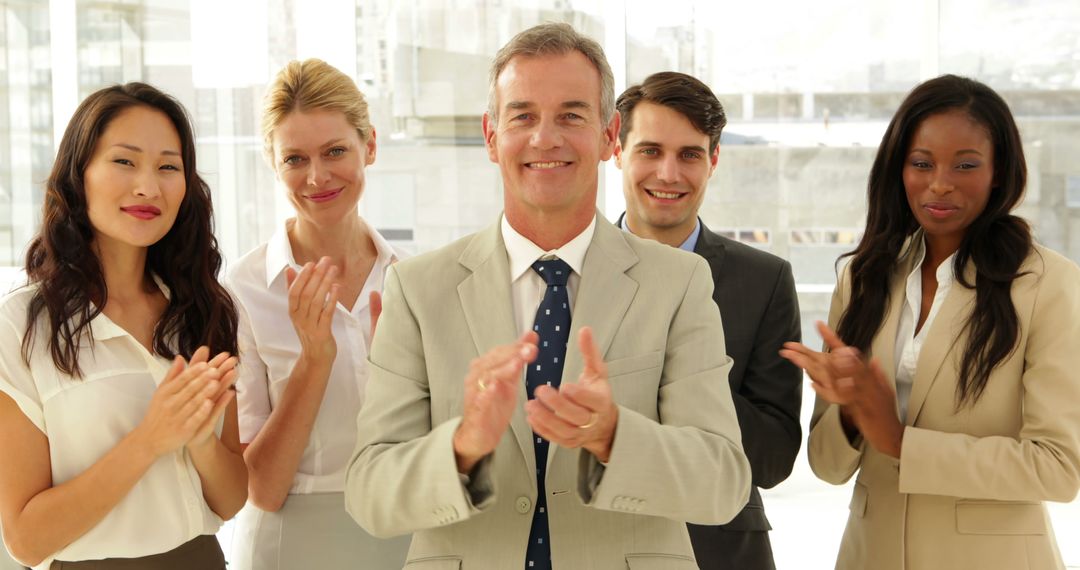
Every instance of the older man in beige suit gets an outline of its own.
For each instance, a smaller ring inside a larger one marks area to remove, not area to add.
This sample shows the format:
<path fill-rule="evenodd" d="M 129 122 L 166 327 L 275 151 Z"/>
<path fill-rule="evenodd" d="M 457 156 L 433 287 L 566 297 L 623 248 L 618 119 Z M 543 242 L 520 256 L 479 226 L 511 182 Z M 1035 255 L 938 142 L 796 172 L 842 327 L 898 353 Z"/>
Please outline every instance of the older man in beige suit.
<path fill-rule="evenodd" d="M 719 524 L 731 519 L 747 501 L 750 475 L 726 378 L 732 361 L 721 351 L 723 332 L 707 264 L 699 257 L 623 233 L 595 213 L 599 163 L 611 157 L 619 128 L 611 72 L 599 45 L 563 24 L 545 24 L 520 33 L 496 55 L 484 132 L 490 159 L 500 165 L 504 188 L 505 214 L 491 227 L 434 252 L 399 263 L 388 273 L 382 318 L 372 347 L 366 401 L 358 419 L 359 443 L 347 476 L 346 502 L 349 512 L 367 530 L 378 536 L 415 532 L 406 568 L 690 569 L 696 567 L 684 522 Z"/>

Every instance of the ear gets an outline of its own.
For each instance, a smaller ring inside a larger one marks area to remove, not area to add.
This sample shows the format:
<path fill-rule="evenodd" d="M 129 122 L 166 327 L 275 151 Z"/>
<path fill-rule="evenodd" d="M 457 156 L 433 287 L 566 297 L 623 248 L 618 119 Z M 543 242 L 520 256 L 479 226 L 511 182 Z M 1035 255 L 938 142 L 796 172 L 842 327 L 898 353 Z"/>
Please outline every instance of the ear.
<path fill-rule="evenodd" d="M 373 164 L 376 158 L 377 145 L 376 144 L 376 132 L 374 127 L 372 126 L 366 145 L 365 167 Z"/>
<path fill-rule="evenodd" d="M 622 144 L 620 140 L 616 140 L 614 151 L 614 158 L 615 164 L 617 168 L 622 169 Z"/>
<path fill-rule="evenodd" d="M 496 141 L 496 125 L 493 121 L 488 112 L 485 112 L 482 119 L 482 127 L 485 144 L 486 145 L 490 161 L 494 163 L 498 163 L 498 155 Z"/>
<path fill-rule="evenodd" d="M 601 161 L 607 161 L 612 155 L 618 142 L 618 136 L 621 124 L 621 114 L 616 110 L 608 124 L 604 129 L 603 134 L 603 143 L 601 151 Z"/>
<path fill-rule="evenodd" d="M 718 159 L 720 150 L 720 146 L 719 141 L 716 146 L 713 150 L 710 155 L 710 166 L 709 173 L 711 177 L 716 168 L 718 163 Z"/>

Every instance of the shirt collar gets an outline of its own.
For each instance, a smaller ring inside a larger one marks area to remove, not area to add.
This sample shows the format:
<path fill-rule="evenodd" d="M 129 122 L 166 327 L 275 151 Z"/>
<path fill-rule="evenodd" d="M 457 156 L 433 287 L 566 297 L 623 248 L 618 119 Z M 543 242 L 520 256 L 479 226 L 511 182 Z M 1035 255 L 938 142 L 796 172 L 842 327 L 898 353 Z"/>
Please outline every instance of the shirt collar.
<path fill-rule="evenodd" d="M 299 268 L 295 261 L 288 237 L 288 229 L 295 220 L 289 219 L 276 230 L 267 243 L 265 260 L 266 274 L 266 283 L 268 288 L 282 274 L 287 267 Z"/>
<path fill-rule="evenodd" d="M 956 251 L 940 263 L 935 272 L 939 290 L 950 287 L 953 283 L 955 279 L 953 268 L 953 264 L 956 256 Z M 925 236 L 920 236 L 915 245 L 915 259 L 912 270 L 908 277 L 908 282 L 911 283 L 920 277 L 921 266 L 925 258 L 926 253 Z M 921 285 L 921 280 L 917 282 Z"/>
<path fill-rule="evenodd" d="M 536 260 L 546 256 L 554 256 L 567 263 L 576 274 L 582 275 L 583 262 L 595 231 L 596 221 L 595 214 L 587 227 L 579 234 L 561 247 L 549 251 L 545 251 L 515 230 L 506 219 L 504 214 L 501 221 L 501 232 L 508 255 L 510 270 L 511 282 L 515 281 L 529 269 Z"/>
<path fill-rule="evenodd" d="M 397 253 L 387 240 L 377 231 L 371 227 L 370 234 L 377 253 L 376 265 L 382 267 L 394 263 L 399 260 Z"/>
<path fill-rule="evenodd" d="M 129 335 L 129 333 L 121 327 L 113 322 L 108 316 L 101 312 L 91 320 L 90 325 L 94 340 L 96 341 L 109 339 Z M 171 290 L 160 278 L 157 274 L 151 273 L 152 280 L 168 301 L 171 300 Z"/>
<path fill-rule="evenodd" d="M 299 271 L 300 266 L 296 263 L 288 236 L 288 230 L 296 219 L 290 218 L 273 234 L 267 244 L 265 260 L 266 270 L 266 283 L 268 288 L 289 266 Z M 376 266 L 381 267 L 397 261 L 398 257 L 394 249 L 379 232 L 372 229 L 370 233 L 377 253 Z"/>
<path fill-rule="evenodd" d="M 700 218 L 696 218 L 695 226 L 694 229 L 688 237 L 679 245 L 679 249 L 693 253 L 694 252 L 701 233 L 701 225 Z M 626 232 L 634 235 L 625 219 L 625 212 L 620 219 L 622 229 Z"/>
<path fill-rule="evenodd" d="M 693 253 L 697 244 L 701 231 L 701 224 L 699 219 L 696 221 L 694 229 L 684 242 L 678 248 Z"/>

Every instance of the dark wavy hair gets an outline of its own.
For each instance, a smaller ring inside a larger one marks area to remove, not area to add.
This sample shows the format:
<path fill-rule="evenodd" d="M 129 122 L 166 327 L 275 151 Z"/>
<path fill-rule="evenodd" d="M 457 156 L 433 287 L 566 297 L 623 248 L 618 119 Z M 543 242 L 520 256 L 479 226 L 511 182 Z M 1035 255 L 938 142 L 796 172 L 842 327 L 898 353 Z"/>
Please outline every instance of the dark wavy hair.
<path fill-rule="evenodd" d="M 209 187 L 197 173 L 194 138 L 189 117 L 180 102 L 150 85 L 136 82 L 104 88 L 90 95 L 79 105 L 65 131 L 46 185 L 41 228 L 27 250 L 25 268 L 29 282 L 38 286 L 29 304 L 27 326 L 22 347 L 23 358 L 28 361 L 39 316 L 48 320 L 47 345 L 56 368 L 70 376 L 81 377 L 78 343 L 84 336 L 93 341 L 91 321 L 100 314 L 108 295 L 101 264 L 93 249 L 94 230 L 88 217 L 84 183 L 84 173 L 100 138 L 112 120 L 126 109 L 140 106 L 163 112 L 170 120 L 179 135 L 186 189 L 175 222 L 163 238 L 147 248 L 146 276 L 156 275 L 170 290 L 168 305 L 154 329 L 153 352 L 172 359 L 177 353 L 189 359 L 198 346 L 209 345 L 213 354 L 224 350 L 236 354 L 237 311 L 230 296 L 216 278 L 223 262 L 212 229 L 212 207 Z"/>
<path fill-rule="evenodd" d="M 957 394 L 957 407 L 976 402 L 984 390 L 992 370 L 1015 350 L 1019 336 L 1019 320 L 1010 295 L 1012 282 L 1021 275 L 1018 268 L 1033 249 L 1029 225 L 1022 219 L 1009 213 L 1022 199 L 1026 183 L 1026 164 L 1018 128 L 1005 101 L 992 89 L 978 81 L 953 75 L 944 75 L 918 85 L 902 103 L 887 128 L 870 173 L 867 192 L 868 212 L 864 234 L 856 249 L 844 255 L 850 257 L 851 299 L 836 328 L 843 341 L 866 352 L 882 325 L 889 300 L 889 281 L 895 273 L 905 240 L 919 228 L 907 200 L 902 175 L 914 132 L 927 117 L 959 109 L 987 131 L 993 145 L 993 183 L 986 207 L 968 229 L 956 253 L 953 270 L 957 284 L 976 291 L 976 304 L 966 321 L 967 344 L 963 351 Z M 973 284 L 965 278 L 964 269 L 971 260 L 977 273 Z"/>

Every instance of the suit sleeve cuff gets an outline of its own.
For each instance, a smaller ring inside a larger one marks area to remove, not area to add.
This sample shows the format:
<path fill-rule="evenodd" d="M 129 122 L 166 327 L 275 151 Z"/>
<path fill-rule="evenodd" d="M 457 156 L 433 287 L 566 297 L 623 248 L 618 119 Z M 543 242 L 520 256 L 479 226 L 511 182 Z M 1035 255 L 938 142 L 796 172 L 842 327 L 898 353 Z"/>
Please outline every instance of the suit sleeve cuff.
<path fill-rule="evenodd" d="M 470 511 L 476 512 L 483 511 L 494 503 L 495 495 L 494 481 L 492 475 L 493 454 L 489 454 L 478 462 L 469 474 L 458 474 Z"/>
<path fill-rule="evenodd" d="M 829 406 L 811 430 L 808 445 L 808 452 L 812 470 L 819 478 L 834 484 L 840 484 L 847 481 L 859 466 L 865 443 L 860 433 L 853 440 L 849 440 L 843 428 L 839 406 L 834 404 Z"/>

